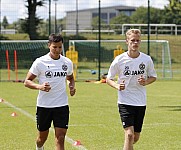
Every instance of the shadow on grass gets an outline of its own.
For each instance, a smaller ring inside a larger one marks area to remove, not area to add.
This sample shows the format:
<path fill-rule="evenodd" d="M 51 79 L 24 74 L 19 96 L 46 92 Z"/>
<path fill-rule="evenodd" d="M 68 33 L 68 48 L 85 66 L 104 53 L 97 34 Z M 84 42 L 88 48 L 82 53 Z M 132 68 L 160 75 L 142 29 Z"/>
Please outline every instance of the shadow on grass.
<path fill-rule="evenodd" d="M 181 111 L 181 106 L 158 106 L 161 108 L 166 108 L 170 111 Z"/>

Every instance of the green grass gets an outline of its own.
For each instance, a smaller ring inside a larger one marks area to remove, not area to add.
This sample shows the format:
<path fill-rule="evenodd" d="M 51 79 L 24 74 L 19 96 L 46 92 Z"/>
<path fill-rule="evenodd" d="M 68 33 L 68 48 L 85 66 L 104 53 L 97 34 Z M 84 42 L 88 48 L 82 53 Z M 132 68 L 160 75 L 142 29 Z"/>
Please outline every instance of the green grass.
<path fill-rule="evenodd" d="M 29 35 L 24 33 L 25 34 L 3 34 L 3 35 L 2 39 L 5 40 L 29 40 Z"/>
<path fill-rule="evenodd" d="M 79 65 L 79 67 L 77 71 L 77 75 L 76 77 L 77 81 L 93 80 L 97 80 L 98 78 L 98 64 L 95 62 L 80 62 Z M 173 77 L 172 80 L 181 80 L 181 69 L 174 69 L 176 68 L 178 64 L 172 64 L 172 73 Z M 8 79 L 8 73 L 7 69 L 0 69 L 0 81 L 7 81 Z M 28 71 L 28 69 L 19 69 L 18 72 L 18 77 L 17 75 L 18 80 L 24 80 Z M 155 67 L 159 79 L 164 79 L 164 78 L 164 76 L 162 72 L 161 67 L 161 65 L 156 64 Z M 110 65 L 110 63 L 101 63 L 101 76 L 103 73 L 107 73 L 108 69 Z M 16 79 L 16 72 L 12 70 L 10 70 L 10 79 L 11 81 L 15 81 Z M 165 75 L 166 78 L 165 79 L 169 79 L 168 77 L 170 77 L 170 72 L 166 72 Z M 91 70 L 96 70 L 97 72 L 97 73 L 92 75 L 91 72 Z M 85 64 L 88 67 L 86 68 L 85 69 Z"/>
<path fill-rule="evenodd" d="M 117 108 L 117 91 L 105 84 L 99 84 L 83 82 L 76 82 L 77 93 L 74 97 L 70 97 L 69 101 L 70 107 L 70 126 L 68 130 L 67 136 L 74 140 L 80 140 L 84 147 L 89 150 L 120 150 L 123 144 L 124 136 Z M 181 134 L 179 133 L 181 125 L 180 115 L 181 111 L 181 92 L 180 94 L 181 85 L 181 81 L 158 81 L 147 87 L 148 96 L 148 102 L 146 114 L 140 141 L 135 146 L 135 150 L 175 150 L 180 149 L 181 145 L 180 138 L 181 140 Z M 22 83 L 4 82 L 0 82 L 0 97 L 34 117 L 32 118 L 27 116 L 14 108 L 12 108 L 5 103 L 0 103 L 0 134 L 1 132 L 0 141 L 0 149 L 3 150 L 11 149 L 16 150 L 30 150 L 34 149 L 36 135 L 37 133 L 35 120 L 34 122 L 36 107 L 35 109 L 36 102 L 36 98 L 38 91 L 25 88 Z M 51 131 L 49 137 L 45 145 L 46 150 L 50 150 L 54 149 L 54 133 Z M 65 146 L 67 150 L 75 150 L 79 149 L 66 141 Z M 12 112 L 17 112 L 17 117 L 11 117 Z"/>

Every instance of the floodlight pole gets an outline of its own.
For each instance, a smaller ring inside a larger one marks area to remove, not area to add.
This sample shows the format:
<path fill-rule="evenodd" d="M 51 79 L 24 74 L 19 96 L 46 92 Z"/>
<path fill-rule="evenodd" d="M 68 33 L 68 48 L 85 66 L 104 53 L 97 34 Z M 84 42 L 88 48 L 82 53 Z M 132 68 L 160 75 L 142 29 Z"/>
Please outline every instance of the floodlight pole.
<path fill-rule="evenodd" d="M 2 55 L 1 54 L 2 50 L 1 52 L 1 23 L 2 25 L 1 20 L 1 0 L 0 1 L 0 59 Z M 1 81 L 1 71 L 0 73 L 0 83 Z M 0 72 L 1 70 L 1 61 L 0 63 Z"/>
<path fill-rule="evenodd" d="M 49 36 L 51 33 L 51 0 L 49 0 Z"/>
<path fill-rule="evenodd" d="M 1 40 L 1 24 L 2 26 L 1 17 L 1 0 L 0 1 L 0 40 Z M 0 48 L 1 48 L 1 47 L 0 46 Z M 0 41 L 0 42 L 1 42 L 1 41 Z"/>
<path fill-rule="evenodd" d="M 99 18 L 98 22 L 99 20 L 98 28 L 98 32 L 99 30 L 98 35 L 99 35 L 98 40 L 99 41 L 98 44 L 98 54 L 99 52 L 98 59 L 98 81 L 100 81 L 101 77 L 100 79 L 101 65 L 101 0 L 99 0 L 99 5 L 98 10 L 99 14 Z"/>
<path fill-rule="evenodd" d="M 148 30 L 147 28 L 148 36 L 148 41 L 147 50 L 147 54 L 150 55 L 150 0 L 148 0 L 148 11 L 147 15 L 148 13 L 147 19 L 148 17 L 148 28 L 147 26 Z"/>
<path fill-rule="evenodd" d="M 76 0 L 76 36 L 78 39 L 78 27 L 79 29 L 78 22 L 78 0 Z"/>
<path fill-rule="evenodd" d="M 57 33 L 57 1 L 59 0 L 54 0 L 55 2 L 55 21 L 54 19 L 55 24 L 54 28 L 54 32 Z"/>

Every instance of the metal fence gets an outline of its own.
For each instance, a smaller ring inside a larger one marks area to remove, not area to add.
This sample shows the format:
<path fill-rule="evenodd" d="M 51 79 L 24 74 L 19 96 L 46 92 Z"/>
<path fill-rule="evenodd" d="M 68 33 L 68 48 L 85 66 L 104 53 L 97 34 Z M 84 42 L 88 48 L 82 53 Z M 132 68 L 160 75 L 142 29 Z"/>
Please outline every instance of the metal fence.
<path fill-rule="evenodd" d="M 70 40 L 78 40 L 81 38 L 89 40 L 97 40 L 99 36 L 98 34 L 101 33 L 101 38 L 105 40 L 112 39 L 119 40 L 123 40 L 125 31 L 129 28 L 139 28 L 142 32 L 144 41 L 150 34 L 150 40 L 165 40 L 169 41 L 170 48 L 171 60 L 173 68 L 173 77 L 179 78 L 181 70 L 181 55 L 180 51 L 181 43 L 180 45 L 181 37 L 181 25 L 175 24 L 174 23 L 168 24 L 158 24 L 150 22 L 148 29 L 148 24 L 143 23 L 141 24 L 131 24 L 126 20 L 120 24 L 116 23 L 112 24 L 111 19 L 123 13 L 128 16 L 130 16 L 141 6 L 148 7 L 148 0 L 136 1 L 131 0 L 123 1 L 118 1 L 112 0 L 108 1 L 94 0 L 96 1 L 88 0 L 84 1 L 80 0 L 70 0 L 66 1 L 56 0 L 42 0 L 44 3 L 42 7 L 37 7 L 36 16 L 41 19 L 41 23 L 37 27 L 37 31 L 39 35 L 39 40 L 47 40 L 48 34 L 57 32 L 61 33 L 65 36 L 70 36 Z M 0 31 L 0 41 L 7 40 L 29 40 L 29 36 L 23 29 L 22 24 L 25 18 L 28 18 L 27 1 L 25 0 L 7 0 L 5 1 L 0 1 L 0 18 L 1 22 Z M 165 1 L 161 4 L 159 1 L 154 0 L 149 2 L 149 7 L 156 7 L 162 9 L 168 5 L 169 1 Z M 99 21 L 97 17 L 100 15 L 101 20 L 100 31 L 99 28 Z M 69 49 L 67 46 L 65 50 Z M 68 44 L 68 41 L 64 42 Z"/>

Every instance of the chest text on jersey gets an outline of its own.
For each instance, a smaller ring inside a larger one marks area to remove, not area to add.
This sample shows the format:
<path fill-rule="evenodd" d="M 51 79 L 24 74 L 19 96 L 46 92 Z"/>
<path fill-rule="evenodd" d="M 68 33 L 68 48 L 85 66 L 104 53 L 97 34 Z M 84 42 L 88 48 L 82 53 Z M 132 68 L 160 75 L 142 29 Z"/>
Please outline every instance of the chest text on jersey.
<path fill-rule="evenodd" d="M 46 71 L 45 74 L 46 78 L 59 77 L 65 77 L 67 74 L 67 72 L 63 72 L 62 70 L 62 72 L 58 72 Z"/>

